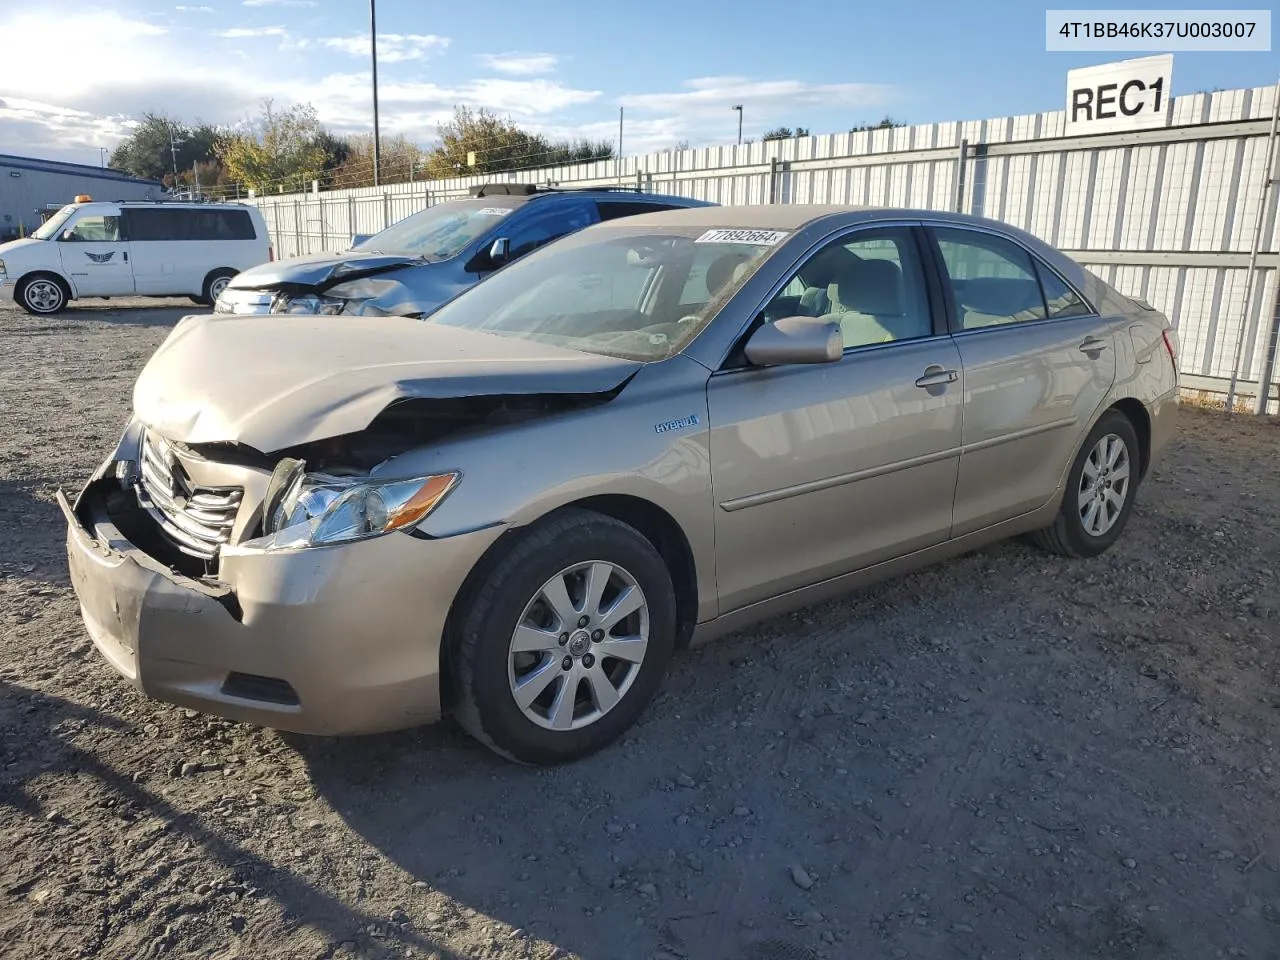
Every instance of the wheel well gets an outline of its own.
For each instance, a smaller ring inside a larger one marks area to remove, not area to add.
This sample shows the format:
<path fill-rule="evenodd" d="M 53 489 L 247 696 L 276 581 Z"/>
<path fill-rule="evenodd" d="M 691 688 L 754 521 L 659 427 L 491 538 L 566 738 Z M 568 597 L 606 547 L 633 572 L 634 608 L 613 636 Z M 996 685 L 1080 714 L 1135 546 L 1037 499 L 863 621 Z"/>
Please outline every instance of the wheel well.
<path fill-rule="evenodd" d="M 206 275 L 201 289 L 208 286 L 212 279 L 220 275 L 225 275 L 234 276 L 239 272 L 233 268 L 229 267 L 220 267 L 209 271 Z"/>
<path fill-rule="evenodd" d="M 69 282 L 62 276 L 54 272 L 46 270 L 35 270 L 27 273 L 20 277 L 14 289 L 17 290 L 21 289 L 24 284 L 30 280 L 39 277 L 47 277 L 57 282 L 62 289 L 68 300 L 72 299 L 73 295 Z"/>
<path fill-rule="evenodd" d="M 690 641 L 697 618 L 698 596 L 696 572 L 692 550 L 680 526 L 670 514 L 650 501 L 627 495 L 602 495 L 581 500 L 564 506 L 589 510 L 609 516 L 631 526 L 652 543 L 662 557 L 671 575 L 677 606 L 677 648 L 686 647 Z"/>
<path fill-rule="evenodd" d="M 689 645 L 697 619 L 698 593 L 693 551 L 678 523 L 666 511 L 649 501 L 629 495 L 601 495 L 568 503 L 539 518 L 536 523 L 567 509 L 589 510 L 628 524 L 653 544 L 665 562 L 670 573 L 676 598 L 677 628 L 676 645 L 678 649 Z M 522 526 L 506 532 L 493 543 L 474 566 L 456 595 L 447 616 L 440 654 L 441 700 L 447 710 L 453 703 L 452 672 L 448 660 L 451 654 L 452 640 L 459 618 L 474 591 L 506 553 L 514 539 L 522 535 L 528 526 Z"/>
<path fill-rule="evenodd" d="M 1139 479 L 1145 477 L 1150 459 L 1151 439 L 1151 427 L 1149 415 L 1144 405 L 1135 398 L 1124 398 L 1112 405 L 1112 409 L 1120 410 L 1132 424 L 1138 439 L 1140 448 L 1140 466 Z"/>

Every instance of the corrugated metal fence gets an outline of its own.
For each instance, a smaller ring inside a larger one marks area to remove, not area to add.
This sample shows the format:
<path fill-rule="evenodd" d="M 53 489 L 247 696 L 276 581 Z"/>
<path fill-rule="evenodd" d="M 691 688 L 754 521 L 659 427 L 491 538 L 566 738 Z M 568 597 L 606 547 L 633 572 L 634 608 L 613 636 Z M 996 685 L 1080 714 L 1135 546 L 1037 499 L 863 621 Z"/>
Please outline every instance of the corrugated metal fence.
<path fill-rule="evenodd" d="M 1174 100 L 1172 127 L 1119 134 L 1066 137 L 1064 111 L 978 121 L 954 122 L 662 153 L 508 174 L 370 188 L 255 198 L 271 229 L 278 257 L 346 249 L 356 234 L 370 234 L 429 205 L 466 196 L 471 186 L 490 181 L 556 182 L 563 186 L 626 185 L 724 203 L 848 203 L 960 210 L 1009 222 L 1053 243 L 1126 293 L 1145 298 L 1170 316 L 1180 333 L 1185 384 L 1220 391 L 1231 374 L 1240 323 L 1245 323 L 1241 394 L 1254 396 L 1266 344 L 1262 344 L 1275 308 L 1280 261 L 1276 189 L 1267 193 L 1252 309 L 1244 317 L 1244 295 L 1250 247 L 1268 173 L 1267 150 L 1275 87 L 1187 95 Z"/>

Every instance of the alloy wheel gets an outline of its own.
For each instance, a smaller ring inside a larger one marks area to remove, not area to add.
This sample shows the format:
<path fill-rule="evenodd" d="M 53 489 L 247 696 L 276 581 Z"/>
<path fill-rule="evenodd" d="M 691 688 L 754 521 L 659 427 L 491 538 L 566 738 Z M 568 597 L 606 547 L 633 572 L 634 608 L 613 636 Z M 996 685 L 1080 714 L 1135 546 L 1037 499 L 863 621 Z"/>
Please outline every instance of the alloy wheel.
<path fill-rule="evenodd" d="M 623 567 L 600 559 L 573 564 L 547 580 L 525 607 L 509 644 L 508 677 L 511 695 L 527 720 L 549 730 L 576 730 L 596 722 L 623 699 L 639 675 L 649 642 L 649 604 L 636 578 Z"/>
<path fill-rule="evenodd" d="M 1093 447 L 1083 465 L 1078 492 L 1078 509 L 1084 531 L 1092 537 L 1102 537 L 1113 527 L 1122 514 L 1130 489 L 1130 459 L 1127 445 L 1123 439 L 1115 434 L 1105 434 Z"/>

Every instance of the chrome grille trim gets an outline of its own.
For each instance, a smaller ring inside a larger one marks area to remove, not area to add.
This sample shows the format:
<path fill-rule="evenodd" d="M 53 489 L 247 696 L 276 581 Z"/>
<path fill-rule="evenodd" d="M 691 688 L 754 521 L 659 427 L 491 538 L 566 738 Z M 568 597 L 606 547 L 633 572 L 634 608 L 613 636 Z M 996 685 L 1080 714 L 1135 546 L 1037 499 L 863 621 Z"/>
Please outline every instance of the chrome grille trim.
<path fill-rule="evenodd" d="M 210 488 L 196 487 L 181 476 L 176 476 L 174 468 L 178 463 L 170 442 L 144 431 L 141 438 L 137 490 L 138 503 L 154 519 L 164 535 L 184 553 L 205 560 L 215 560 L 221 546 L 228 543 L 243 496 L 242 488 Z"/>

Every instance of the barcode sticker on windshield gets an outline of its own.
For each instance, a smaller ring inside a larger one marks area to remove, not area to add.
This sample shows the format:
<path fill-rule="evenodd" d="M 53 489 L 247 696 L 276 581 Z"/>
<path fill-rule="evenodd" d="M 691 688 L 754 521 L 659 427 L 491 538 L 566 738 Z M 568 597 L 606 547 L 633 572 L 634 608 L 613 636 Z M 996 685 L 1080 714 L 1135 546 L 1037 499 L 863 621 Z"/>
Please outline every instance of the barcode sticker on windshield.
<path fill-rule="evenodd" d="M 713 229 L 707 231 L 696 239 L 695 243 L 737 243 L 767 246 L 775 246 L 789 235 L 786 231 L 750 229 Z"/>
<path fill-rule="evenodd" d="M 491 207 L 487 207 L 478 209 L 478 215 L 505 216 L 511 212 L 511 208 Z"/>

